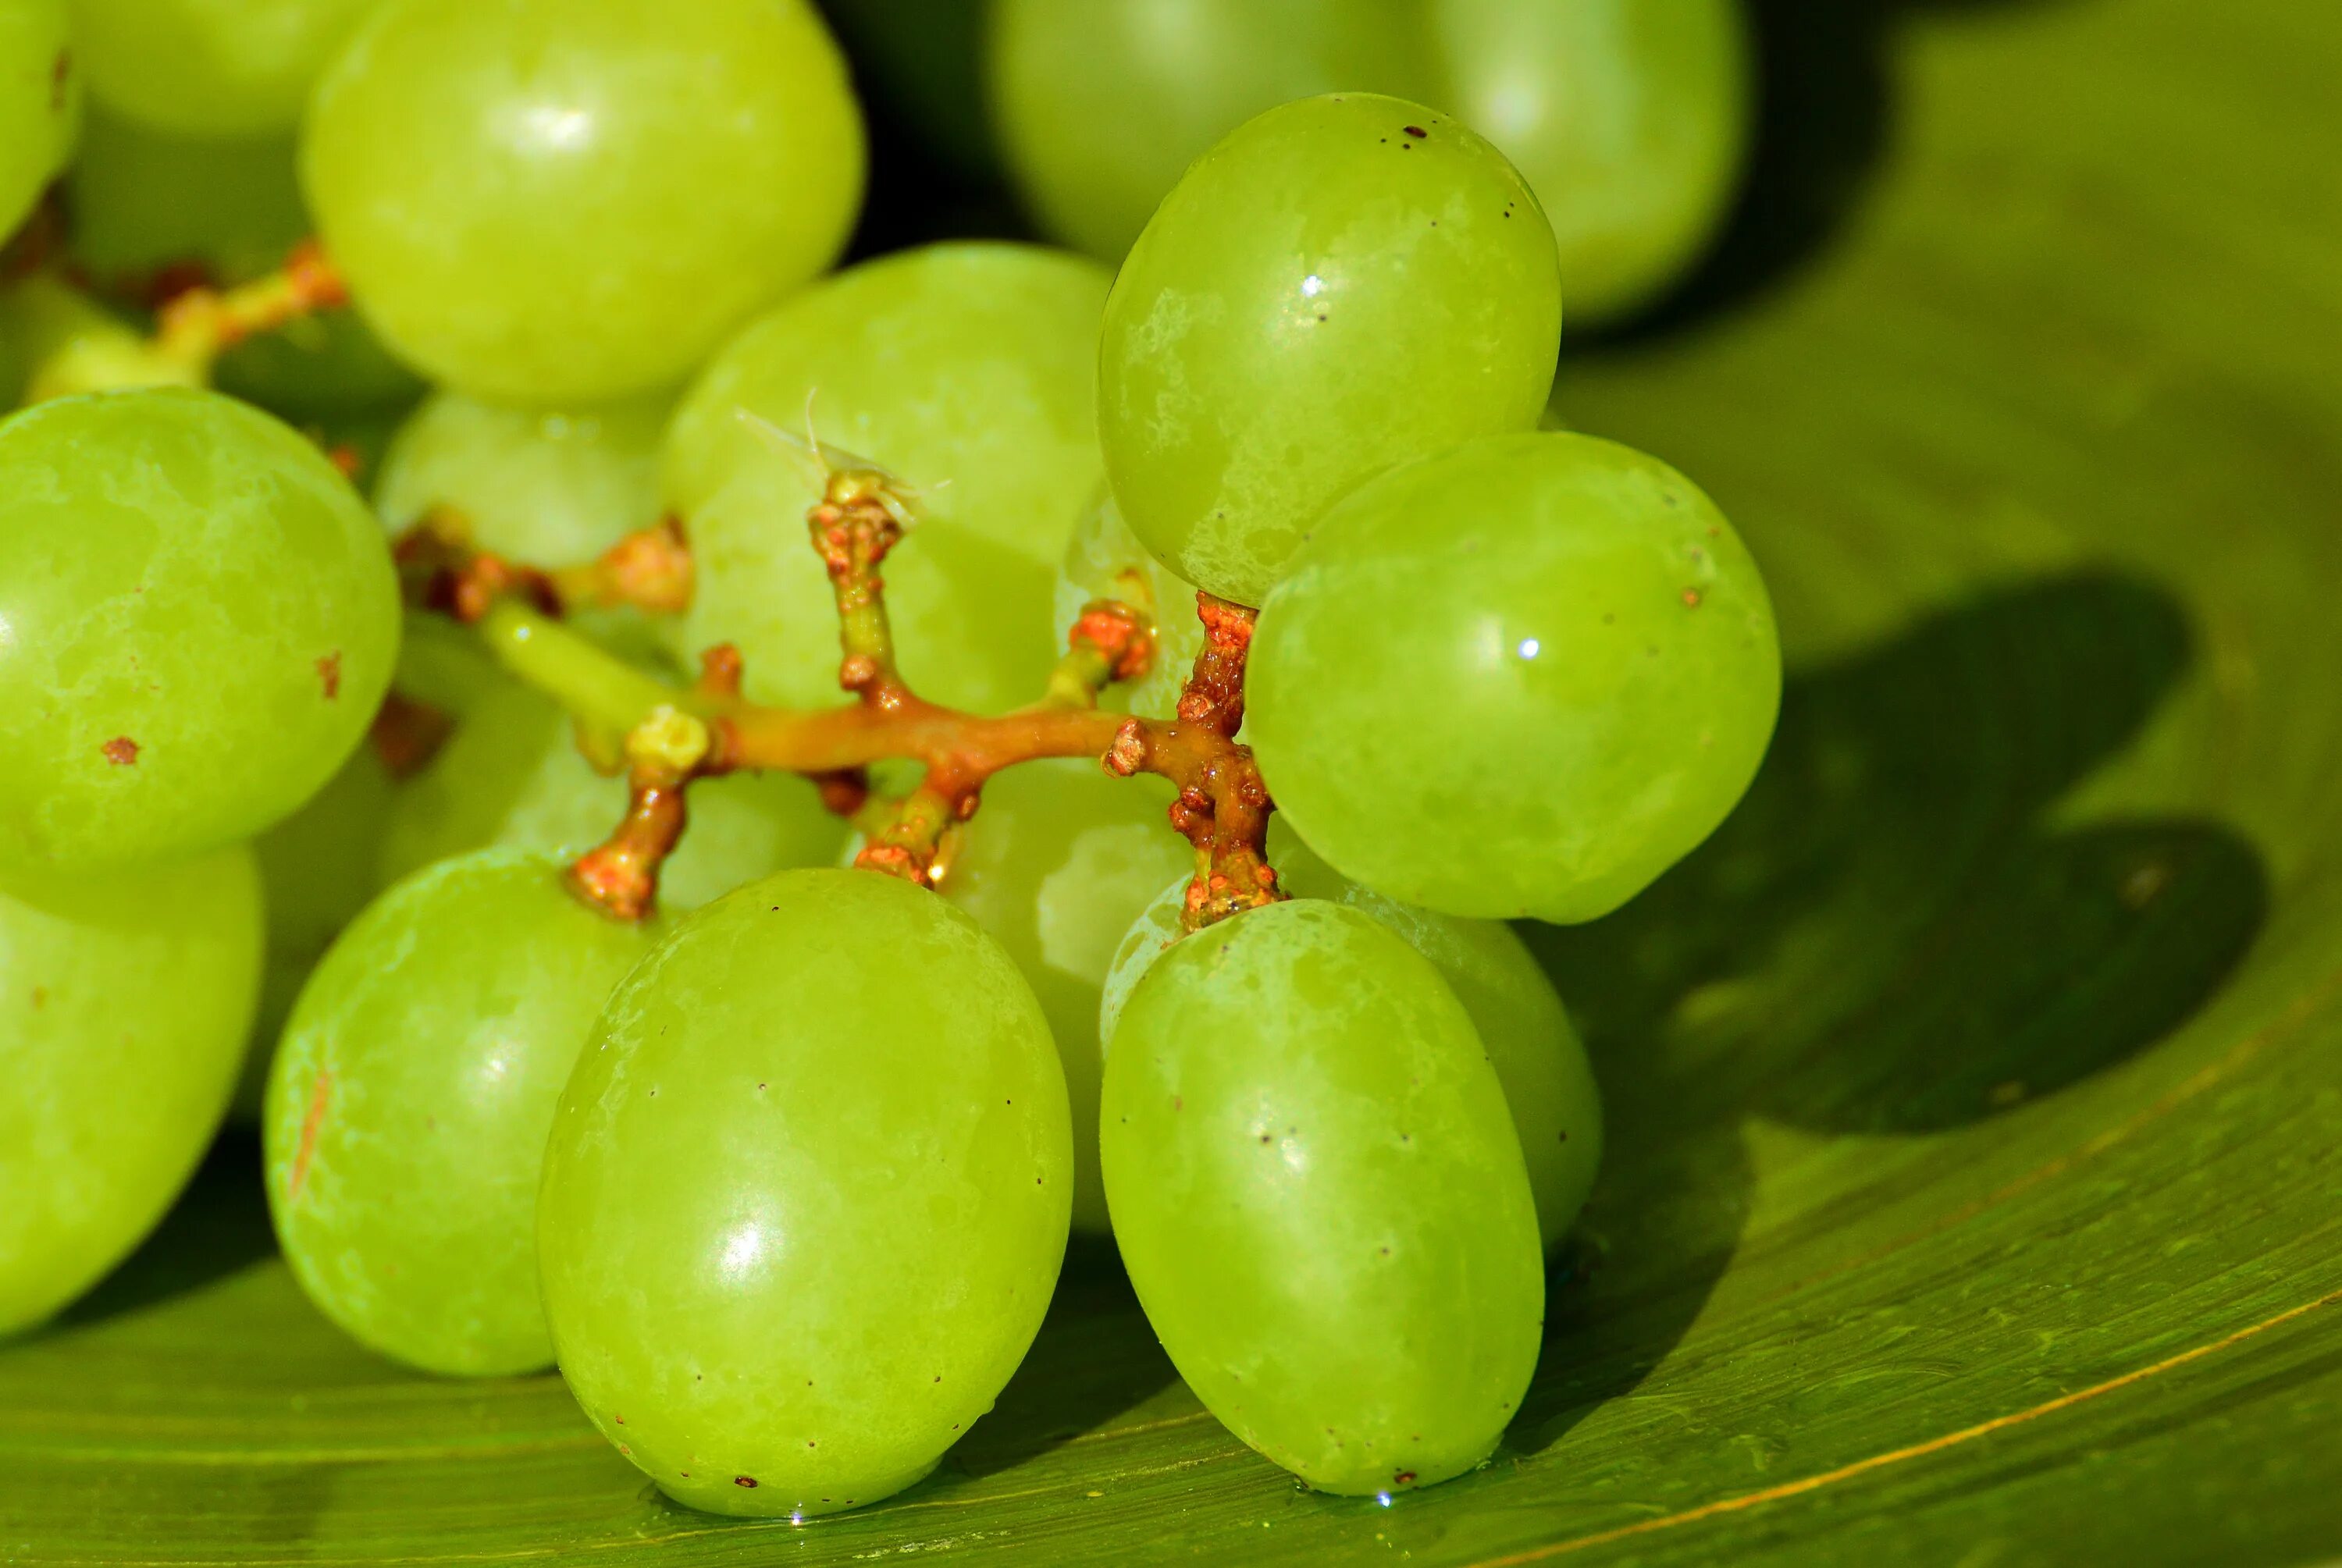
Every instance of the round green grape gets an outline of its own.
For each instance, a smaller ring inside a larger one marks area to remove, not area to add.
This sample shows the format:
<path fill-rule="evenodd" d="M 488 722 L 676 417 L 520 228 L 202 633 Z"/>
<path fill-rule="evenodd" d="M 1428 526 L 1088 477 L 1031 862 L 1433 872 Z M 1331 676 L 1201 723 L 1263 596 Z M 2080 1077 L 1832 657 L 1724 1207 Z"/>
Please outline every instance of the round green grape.
<path fill-rule="evenodd" d="M 72 0 L 75 26 L 93 95 L 112 111 L 156 128 L 184 135 L 224 139 L 290 133 L 299 120 L 312 85 L 358 23 L 381 0 Z"/>
<path fill-rule="evenodd" d="M 1536 1215 L 1503 1090 L 1467 1015 L 1432 964 L 1369 915 L 1322 900 L 1296 900 L 1247 911 L 1170 948 L 1129 997 L 1106 1061 L 1101 1118 L 1101 1163 L 1118 1247 L 1150 1323 L 1190 1389 L 1237 1436 L 1316 1488 L 1343 1493 L 1384 1493 L 1450 1478 L 1485 1459 L 1516 1411 L 1538 1358 L 1545 1294 Z"/>
<path fill-rule="evenodd" d="M 82 72 L 77 63 L 65 0 L 0 0 L 0 242 L 5 242 L 73 152 L 82 110 Z"/>
<path fill-rule="evenodd" d="M 205 391 L 162 389 L 60 398 L 0 422 L 0 864 L 113 864 L 183 854 L 257 833 L 322 788 L 364 734 L 389 680 L 400 627 L 397 587 L 379 526 L 343 478 L 306 440 L 252 406 Z"/>
<path fill-rule="evenodd" d="M 807 0 L 399 0 L 374 14 L 319 83 L 303 134 L 303 182 L 325 243 L 351 283 L 356 305 L 395 349 L 435 379 L 498 401 L 577 404 L 648 392 L 678 381 L 744 320 L 821 272 L 844 243 L 857 209 L 865 171 L 862 123 L 837 51 Z"/>
<path fill-rule="evenodd" d="M 1326 900 L 1356 909 L 1387 927 L 1434 964 L 1469 1015 L 1502 1084 L 1526 1166 L 1544 1246 L 1548 1252 L 1566 1233 L 1590 1193 L 1605 1144 L 1600 1098 L 1586 1052 L 1550 982 L 1519 938 L 1503 923 L 1466 919 L 1400 904 L 1345 878 L 1279 825 L 1271 834 L 1272 856 L 1283 887 L 1296 897 Z M 1181 916 L 1188 883 L 1184 876 L 1162 888 L 1126 930 L 1100 986 L 1096 1038 L 1108 1046 L 1129 995 L 1165 951 L 1182 939 Z"/>
<path fill-rule="evenodd" d="M 398 786 L 372 746 L 362 744 L 316 796 L 253 841 L 265 894 L 266 948 L 261 994 L 252 1041 L 231 1109 L 238 1121 L 258 1123 L 268 1069 L 282 1029 L 307 978 L 340 931 L 367 904 L 379 886 L 375 863 Z"/>
<path fill-rule="evenodd" d="M 1445 78 L 1436 101 L 1503 148 L 1538 197 L 1558 239 L 1565 296 L 1574 321 L 1590 325 L 1630 316 L 1680 275 L 1712 238 L 1736 192 L 1750 135 L 1754 91 L 1751 38 L 1739 0 L 1431 0 L 1425 9 Z"/>
<path fill-rule="evenodd" d="M 607 838 L 628 805 L 625 781 L 597 774 L 576 748 L 572 724 L 561 709 L 529 686 L 492 675 L 431 764 L 405 784 L 392 806 L 381 846 L 381 882 L 394 881 L 433 863 L 488 845 L 575 856 Z M 741 773 L 697 781 L 688 789 L 688 823 L 678 849 L 662 869 L 658 897 L 663 907 L 692 909 L 774 871 L 831 861 L 846 831 L 808 781 L 787 774 Z"/>
<path fill-rule="evenodd" d="M 1521 178 L 1493 146 L 1455 120 L 1416 104 L 1367 94 L 1338 94 L 1288 104 L 1251 120 L 1196 162 L 1135 245 L 1109 298 L 1100 345 L 1099 424 L 1108 477 L 1133 533 L 1179 574 L 1222 597 L 1256 606 L 1286 571 L 1312 521 L 1340 494 L 1385 467 L 1482 435 L 1534 428 L 1551 388 L 1561 325 L 1561 294 L 1552 233 Z"/>
<path fill-rule="evenodd" d="M 290 135 L 238 141 L 213 141 L 162 133 L 101 111 L 91 115 L 66 183 L 74 220 L 69 240 L 74 259 L 115 294 L 144 291 L 162 270 L 195 265 L 215 282 L 238 285 L 275 269 L 311 227 L 298 188 Z M 287 414 L 315 417 L 386 407 L 415 396 L 421 386 L 385 349 L 353 312 L 335 311 L 302 318 L 230 348 L 213 367 L 213 381 L 220 389 Z"/>
<path fill-rule="evenodd" d="M 1054 574 L 1080 512 L 1101 482 L 1095 406 L 1096 335 L 1108 280 L 1088 261 L 1027 246 L 982 243 L 936 245 L 857 266 L 816 287 L 746 332 L 710 365 L 679 408 L 668 438 L 666 491 L 693 538 L 698 587 L 686 633 L 695 647 L 729 641 L 744 654 L 750 695 L 801 707 L 836 703 L 839 650 L 829 581 L 806 534 L 805 513 L 818 497 L 818 474 L 740 422 L 743 408 L 795 435 L 811 421 L 823 442 L 863 455 L 917 490 L 922 520 L 886 562 L 887 601 L 901 672 L 922 694 L 956 707 L 997 712 L 1037 696 L 1058 652 L 1048 634 Z"/>
<path fill-rule="evenodd" d="M 1072 1163 L 1066 1086 L 1040 1007 L 1006 954 L 962 911 L 909 883 L 860 870 L 783 872 L 687 916 L 616 992 L 559 1104 L 538 1209 L 545 1303 L 565 1375 L 589 1418 L 666 1493 L 688 1505 L 722 1513 L 807 1516 L 873 1502 L 919 1479 L 993 1403 L 1039 1329 L 1066 1243 Z"/>
<path fill-rule="evenodd" d="M 1165 819 L 1173 794 L 1166 782 L 1147 776 L 1117 779 L 1086 758 L 1035 762 L 1005 771 L 985 786 L 981 811 L 970 824 L 939 887 L 947 899 L 974 916 L 1014 959 L 1041 1003 L 1062 1061 L 1072 1110 L 1075 1164 L 1072 1223 L 1079 1231 L 1104 1235 L 1109 1227 L 1097 1171 L 1100 986 L 1114 958 L 1116 941 L 1168 878 L 1193 870 L 1194 851 Z"/>
<path fill-rule="evenodd" d="M 996 124 L 1016 184 L 1042 230 L 1110 264 L 1118 263 L 1193 159 L 1248 118 L 1283 103 L 1336 91 L 1367 89 L 1430 99 L 1416 0 L 1155 0 L 1144 5 L 1097 4 L 1097 0 L 996 0 L 985 65 Z"/>
<path fill-rule="evenodd" d="M 1318 523 L 1293 573 L 1263 606 L 1248 672 L 1248 730 L 1265 781 L 1296 831 L 1338 870 L 1382 894 L 1454 914 L 1589 921 L 1621 905 L 1704 839 L 1740 799 L 1763 756 L 1778 707 L 1781 660 L 1770 604 L 1754 560 L 1710 499 L 1665 464 L 1609 442 L 1562 432 L 1479 442 L 1389 474 L 1356 491 Z"/>
<path fill-rule="evenodd" d="M 178 863 L 89 874 L 17 873 L 0 880 L 0 1068 L 9 1087 L 0 1103 L 0 1335 L 39 1323 L 82 1293 L 145 1237 L 173 1202 L 219 1125 L 241 1060 L 258 983 L 263 945 L 260 883 L 248 849 L 238 846 Z"/>
<path fill-rule="evenodd" d="M 1172 717 L 1205 639 L 1194 585 L 1155 559 L 1128 529 L 1109 488 L 1103 486 L 1077 525 L 1056 582 L 1056 610 L 1061 646 L 1088 604 L 1100 600 L 1123 601 L 1153 616 L 1156 644 L 1146 673 L 1136 682 L 1110 686 L 1099 700 L 1102 707 L 1166 720 Z"/>
<path fill-rule="evenodd" d="M 601 914 L 567 891 L 556 859 L 492 850 L 439 864 L 383 894 L 339 938 L 301 995 L 272 1069 L 263 1124 L 269 1205 L 285 1257 L 308 1296 L 329 1318 L 369 1348 L 426 1371 L 462 1375 L 515 1374 L 550 1363 L 554 1353 L 539 1299 L 535 1228 L 536 1193 L 556 1102 L 606 1000 L 654 941 L 648 930 Z"/>

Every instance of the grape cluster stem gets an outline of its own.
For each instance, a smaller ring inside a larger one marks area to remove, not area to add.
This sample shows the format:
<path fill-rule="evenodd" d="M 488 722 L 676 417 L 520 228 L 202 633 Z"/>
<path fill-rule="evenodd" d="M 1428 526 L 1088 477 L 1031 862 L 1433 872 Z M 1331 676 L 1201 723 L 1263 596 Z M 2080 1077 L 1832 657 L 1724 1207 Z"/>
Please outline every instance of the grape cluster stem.
<path fill-rule="evenodd" d="M 616 830 L 571 866 L 573 889 L 614 919 L 642 920 L 654 909 L 660 867 L 682 838 L 692 782 L 738 771 L 786 771 L 814 780 L 829 809 L 855 818 L 866 836 L 856 864 L 931 887 L 945 878 L 956 830 L 977 813 L 985 783 L 1006 767 L 1038 759 L 1090 756 L 1116 775 L 1158 774 L 1178 788 L 1168 818 L 1197 853 L 1183 920 L 1191 930 L 1283 896 L 1264 849 L 1272 803 L 1248 748 L 1236 741 L 1254 611 L 1200 593 L 1196 603 L 1207 637 L 1170 721 L 1101 712 L 1096 704 L 1108 685 L 1142 678 L 1157 654 L 1152 618 L 1119 600 L 1096 600 L 1083 610 L 1039 702 L 1001 715 L 973 715 L 919 697 L 897 670 L 881 566 L 917 514 L 907 492 L 873 467 L 826 468 L 822 494 L 806 514 L 808 535 L 829 576 L 840 629 L 839 686 L 855 700 L 833 709 L 806 711 L 756 704 L 742 696 L 743 659 L 729 644 L 707 650 L 699 679 L 682 690 L 639 671 L 562 623 L 565 612 L 587 605 L 628 604 L 670 614 L 688 607 L 692 579 L 688 542 L 673 518 L 626 538 L 585 568 L 544 570 L 473 548 L 461 517 L 435 509 L 401 537 L 396 549 L 410 604 L 469 624 L 504 667 L 563 704 L 575 719 L 586 754 L 628 776 L 629 805 Z M 897 758 L 923 764 L 921 782 L 899 798 L 873 800 L 866 769 Z"/>

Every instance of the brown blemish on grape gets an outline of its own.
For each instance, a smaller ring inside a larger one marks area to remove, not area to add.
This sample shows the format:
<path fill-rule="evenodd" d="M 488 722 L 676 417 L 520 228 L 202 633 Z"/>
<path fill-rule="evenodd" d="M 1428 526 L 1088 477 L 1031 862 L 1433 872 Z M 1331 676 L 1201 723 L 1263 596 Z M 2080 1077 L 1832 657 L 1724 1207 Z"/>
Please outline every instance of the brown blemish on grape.
<path fill-rule="evenodd" d="M 50 110 L 54 114 L 63 114 L 66 108 L 68 98 L 67 90 L 73 70 L 70 50 L 60 50 L 53 61 L 50 74 L 51 85 Z"/>
<path fill-rule="evenodd" d="M 317 659 L 315 666 L 322 687 L 325 699 L 331 702 L 337 699 L 341 685 L 342 655 L 339 650 L 335 650 Z"/>
<path fill-rule="evenodd" d="M 734 1485 L 748 1489 L 754 1489 L 757 1487 L 758 1483 L 757 1480 L 752 1476 L 743 1474 L 734 1477 Z"/>
<path fill-rule="evenodd" d="M 1682 600 L 1686 607 L 1696 608 L 1702 601 L 1702 594 L 1698 589 L 1686 587 L 1682 594 Z"/>
<path fill-rule="evenodd" d="M 288 1183 L 288 1202 L 297 1200 L 308 1176 L 324 1119 L 329 1104 L 334 1077 L 330 1070 L 321 1070 L 317 1077 L 305 1114 Z"/>
<path fill-rule="evenodd" d="M 1403 1486 L 1412 1483 L 1416 1478 L 1416 1473 L 1406 1470 L 1398 1470 L 1394 1473 L 1394 1484 Z"/>
<path fill-rule="evenodd" d="M 1402 127 L 1405 134 L 1410 137 L 1418 140 L 1425 139 L 1428 133 L 1425 128 L 1416 125 L 1409 125 Z"/>
<path fill-rule="evenodd" d="M 110 764 L 116 766 L 133 765 L 136 763 L 140 749 L 137 743 L 126 735 L 120 735 L 105 742 L 101 747 L 102 754 Z"/>

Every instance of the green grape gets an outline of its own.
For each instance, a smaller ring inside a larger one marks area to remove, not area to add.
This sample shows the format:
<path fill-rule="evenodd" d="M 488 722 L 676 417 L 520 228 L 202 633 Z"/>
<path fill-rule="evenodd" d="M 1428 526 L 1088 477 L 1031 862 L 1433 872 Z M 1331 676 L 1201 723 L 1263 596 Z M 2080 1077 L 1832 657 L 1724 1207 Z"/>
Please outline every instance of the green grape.
<path fill-rule="evenodd" d="M 1249 910 L 1169 949 L 1129 997 L 1106 1064 L 1100 1134 L 1104 1179 L 1119 1251 L 1151 1325 L 1191 1391 L 1239 1437 L 1317 1489 L 1370 1494 L 1429 1484 L 1468 1470 L 1490 1453 L 1526 1387 L 1539 1351 L 1544 1295 L 1536 1213 L 1502 1088 L 1466 1014 L 1432 964 L 1381 924 L 1355 909 L 1311 898 Z"/>
<path fill-rule="evenodd" d="M 1426 11 L 1446 79 L 1437 101 L 1486 135 L 1511 158 L 1542 203 L 1559 243 L 1565 295 L 1574 319 L 1589 325 L 1632 315 L 1680 275 L 1712 237 L 1736 189 L 1749 136 L 1753 97 L 1752 46 L 1740 0 L 1431 0 Z"/>
<path fill-rule="evenodd" d="M 376 860 L 395 795 L 396 784 L 372 746 L 362 744 L 316 796 L 254 841 L 265 894 L 266 946 L 258 1014 L 232 1109 L 237 1120 L 258 1123 L 267 1074 L 279 1034 L 308 976 L 335 938 L 377 891 Z"/>
<path fill-rule="evenodd" d="M 248 849 L 237 846 L 179 863 L 87 874 L 25 873 L 0 879 L 0 1065 L 8 1087 L 0 1102 L 0 1336 L 36 1323 L 73 1300 L 128 1253 L 165 1213 L 209 1143 L 226 1106 L 245 1039 L 262 962 L 260 883 Z"/>
<path fill-rule="evenodd" d="M 1562 309 L 1552 234 L 1527 189 L 1498 152 L 1457 122 L 1418 105 L 1371 95 L 1343 94 L 1299 101 L 1258 115 L 1196 161 L 1149 224 L 1116 279 L 1100 343 L 1099 424 L 1108 474 L 1131 530 L 1181 575 L 1226 599 L 1258 605 L 1325 505 L 1372 473 L 1474 436 L 1533 428 L 1551 390 Z"/>
<path fill-rule="evenodd" d="M 437 865 L 383 894 L 335 942 L 300 997 L 270 1076 L 264 1124 L 268 1201 L 285 1257 L 307 1294 L 328 1317 L 369 1348 L 430 1372 L 473 1375 L 514 1374 L 550 1363 L 554 1352 L 539 1300 L 535 1236 L 535 1195 L 556 1103 L 606 999 L 653 943 L 653 932 L 601 915 L 567 892 L 555 860 L 493 850 Z"/>
<path fill-rule="evenodd" d="M 945 897 L 974 916 L 1014 959 L 1041 1003 L 1062 1061 L 1072 1110 L 1075 1162 L 1072 1223 L 1081 1231 L 1104 1234 L 1108 1222 L 1097 1172 L 1100 986 L 1115 954 L 1114 944 L 1168 877 L 1193 871 L 1194 851 L 1165 820 L 1174 793 L 1166 782 L 1146 776 L 1116 778 L 1085 758 L 1030 763 L 1004 772 L 986 785 L 981 812 L 970 824 L 940 886 Z"/>
<path fill-rule="evenodd" d="M 82 72 L 77 68 L 65 0 L 0 0 L 0 242 L 5 242 L 73 152 L 82 110 Z"/>
<path fill-rule="evenodd" d="M 312 84 L 376 0 L 72 0 L 75 26 L 93 95 L 111 110 L 156 128 L 184 135 L 230 139 L 290 132 L 299 120 Z"/>
<path fill-rule="evenodd" d="M 589 1418 L 665 1491 L 687 1505 L 726 1513 L 808 1515 L 873 1502 L 917 1480 L 995 1400 L 1040 1326 L 1066 1243 L 1072 1167 L 1066 1090 L 1041 1009 L 1009 959 L 967 914 L 907 882 L 856 870 L 782 872 L 687 916 L 616 990 L 560 1102 L 538 1204 L 544 1299 L 564 1374 Z"/>
<path fill-rule="evenodd" d="M 0 291 L 0 333 L 13 342 L 22 400 L 27 404 L 82 392 L 151 386 L 195 386 L 202 381 L 200 369 L 182 360 L 158 354 L 145 336 L 78 288 L 52 275 L 35 275 Z"/>
<path fill-rule="evenodd" d="M 806 536 L 804 514 L 818 495 L 818 477 L 739 421 L 744 408 L 794 434 L 810 418 L 824 442 L 863 454 L 918 490 L 923 520 L 886 563 L 887 601 L 902 673 L 926 696 L 957 707 L 996 712 L 1036 696 L 1057 654 L 1048 636 L 1053 577 L 1076 518 L 1100 482 L 1094 395 L 1096 334 L 1108 281 L 1091 263 L 1032 246 L 953 243 L 861 265 L 811 290 L 743 334 L 712 363 L 680 406 L 668 436 L 666 493 L 691 532 L 698 589 L 686 633 L 697 647 L 729 641 L 743 652 L 752 696 L 802 706 L 836 702 L 837 633 L 828 579 Z"/>
<path fill-rule="evenodd" d="M 488 845 L 575 855 L 606 839 L 626 810 L 627 794 L 624 779 L 599 775 L 576 749 L 569 719 L 555 704 L 530 688 L 497 675 L 490 678 L 433 763 L 405 784 L 391 809 L 381 851 L 381 882 L 392 881 L 437 861 Z M 846 834 L 845 824 L 824 808 L 813 784 L 792 774 L 741 773 L 696 782 L 688 790 L 688 825 L 677 851 L 663 867 L 658 900 L 668 908 L 691 909 L 775 870 L 828 861 Z"/>
<path fill-rule="evenodd" d="M 744 320 L 821 272 L 845 242 L 858 206 L 864 171 L 863 125 L 836 48 L 806 0 L 401 0 L 375 13 L 320 82 L 303 131 L 302 174 L 313 213 L 363 312 L 397 352 L 436 379 L 498 401 L 581 404 L 648 392 L 680 380 Z"/>
<path fill-rule="evenodd" d="M 1599 1096 L 1583 1045 L 1544 972 L 1512 929 L 1499 922 L 1465 919 L 1397 903 L 1343 877 L 1279 824 L 1272 827 L 1270 848 L 1283 887 L 1296 898 L 1332 901 L 1366 914 L 1395 933 L 1435 966 L 1470 1016 L 1502 1085 L 1526 1162 L 1544 1246 L 1550 1252 L 1583 1208 L 1600 1163 L 1605 1133 Z M 1165 951 L 1182 939 L 1180 919 L 1188 881 L 1183 876 L 1162 888 L 1125 931 L 1100 986 L 1096 1038 L 1109 1045 L 1128 996 Z"/>
<path fill-rule="evenodd" d="M 1417 0 L 1155 0 L 1144 5 L 1102 5 L 1094 0 L 996 0 L 985 67 L 997 130 L 1016 184 L 1043 230 L 1110 264 L 1120 260 L 1192 160 L 1243 122 L 1282 103 L 1331 92 L 1364 88 L 1427 98 Z"/>
<path fill-rule="evenodd" d="M 1106 599 L 1125 601 L 1148 612 L 1156 619 L 1156 654 L 1146 674 L 1134 683 L 1108 687 L 1099 705 L 1156 718 L 1172 718 L 1195 660 L 1204 646 L 1203 626 L 1196 612 L 1196 588 L 1154 558 L 1128 529 L 1109 488 L 1103 486 L 1076 528 L 1056 583 L 1056 610 L 1061 646 L 1089 603 Z"/>
<path fill-rule="evenodd" d="M 1395 471 L 1355 491 L 1322 519 L 1291 574 L 1263 606 L 1250 663 L 1247 729 L 1266 782 L 1294 828 L 1336 869 L 1385 894 L 1455 914 L 1584 922 L 1617 908 L 1706 836 L 1738 801 L 1763 757 L 1778 704 L 1781 664 L 1771 608 L 1756 564 L 1709 498 L 1666 464 L 1606 441 L 1546 432 L 1488 440 Z"/>
<path fill-rule="evenodd" d="M 64 398 L 24 410 L 0 424 L 0 864 L 111 864 L 179 854 L 257 833 L 321 789 L 364 734 L 391 675 L 399 629 L 398 591 L 378 525 L 339 474 L 303 437 L 247 404 L 201 390 L 157 389 Z"/>
<path fill-rule="evenodd" d="M 1121 257 L 1192 159 L 1246 119 L 1290 99 L 1332 91 L 1382 91 L 1441 107 L 1487 137 L 1516 165 L 1556 229 L 1568 307 L 1580 321 L 1609 321 L 1630 313 L 1677 276 L 1711 235 L 1733 195 L 1748 136 L 1752 69 L 1740 0 L 1151 0 L 1145 5 L 1096 5 L 1087 0 L 999 0 L 986 69 L 1014 177 L 1044 231 L 1111 262 Z"/>
<path fill-rule="evenodd" d="M 194 265 L 217 283 L 244 283 L 277 267 L 311 226 L 298 190 L 293 142 L 285 135 L 238 141 L 203 140 L 155 131 L 112 115 L 94 112 L 66 183 L 74 217 L 71 240 L 73 257 L 98 279 L 140 291 L 163 269 Z M 336 311 L 301 319 L 232 347 L 215 365 L 214 381 L 223 390 L 295 416 L 328 415 L 385 406 L 413 397 L 421 385 L 392 359 L 354 312 Z"/>

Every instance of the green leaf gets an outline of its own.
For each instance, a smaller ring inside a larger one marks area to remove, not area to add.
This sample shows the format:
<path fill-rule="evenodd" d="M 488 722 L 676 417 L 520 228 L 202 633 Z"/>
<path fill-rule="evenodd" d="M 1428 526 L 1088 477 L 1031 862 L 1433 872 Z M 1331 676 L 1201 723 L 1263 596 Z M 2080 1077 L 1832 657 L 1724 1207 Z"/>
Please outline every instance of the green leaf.
<path fill-rule="evenodd" d="M 934 1551 L 1006 1562 L 1932 1563 L 2299 1561 L 2342 1549 L 2342 862 L 2332 852 L 2342 749 L 2342 12 L 2302 0 L 2079 0 L 1933 5 L 1887 23 L 1860 0 L 1770 7 L 1843 55 L 1776 85 L 1860 105 L 1868 47 L 1887 47 L 1876 179 L 1847 185 L 1864 116 L 1806 121 L 1805 182 L 1767 187 L 1791 225 L 1852 195 L 1820 247 L 1753 295 L 1568 364 L 1559 406 L 1574 424 L 1648 447 L 1698 477 L 1743 526 L 1776 587 L 1796 669 L 1774 757 L 1744 811 L 1695 859 L 1611 922 L 1535 936 L 1586 1028 L 1614 1113 L 1613 1159 L 1552 1302 L 1549 1341 L 1528 1408 L 1488 1470 L 1390 1505 L 1303 1494 L 1198 1410 L 1154 1344 L 1109 1256 L 1084 1252 L 1026 1368 L 935 1478 L 891 1503 L 805 1527 L 721 1522 L 668 1506 L 588 1429 L 553 1378 L 474 1384 L 412 1378 L 354 1348 L 308 1309 L 271 1253 L 248 1147 L 225 1147 L 153 1245 L 60 1325 L 0 1352 L 0 1557 L 21 1563 L 877 1562 Z"/>

